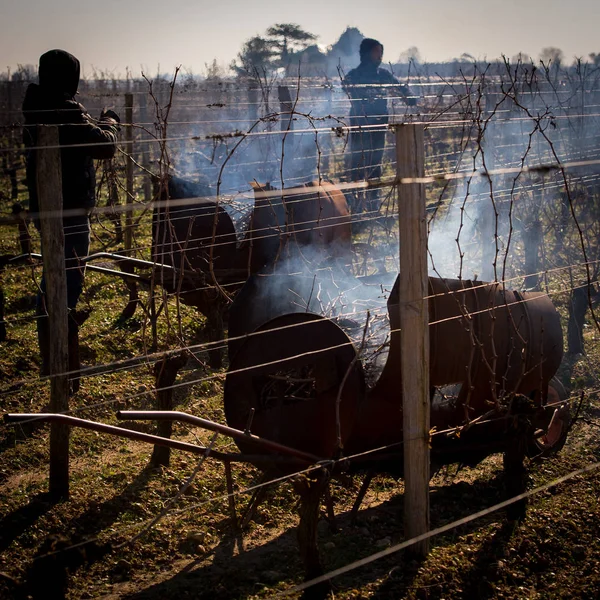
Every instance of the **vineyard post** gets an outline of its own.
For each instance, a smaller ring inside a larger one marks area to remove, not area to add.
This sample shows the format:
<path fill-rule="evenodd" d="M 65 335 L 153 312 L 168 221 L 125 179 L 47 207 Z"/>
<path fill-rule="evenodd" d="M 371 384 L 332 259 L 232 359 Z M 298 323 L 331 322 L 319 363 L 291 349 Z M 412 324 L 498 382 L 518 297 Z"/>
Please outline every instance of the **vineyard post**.
<path fill-rule="evenodd" d="M 62 179 L 58 127 L 54 126 L 38 126 L 37 175 L 37 190 L 39 201 L 39 218 L 41 226 L 41 240 L 46 289 L 45 294 L 45 303 L 51 340 L 49 347 L 49 372 L 51 380 L 50 401 L 51 412 L 60 413 L 68 411 L 68 317 L 64 235 L 62 219 Z M 52 422 L 50 436 L 50 470 L 49 481 L 50 495 L 56 500 L 69 498 L 69 425 Z"/>
<path fill-rule="evenodd" d="M 288 86 L 278 86 L 278 97 L 280 105 L 280 127 L 282 132 L 285 132 L 293 130 L 293 117 L 292 113 L 294 105 L 292 101 L 290 91 Z"/>
<path fill-rule="evenodd" d="M 248 112 L 250 124 L 254 123 L 258 119 L 259 109 L 259 91 L 257 83 L 253 81 L 250 81 L 248 89 Z"/>
<path fill-rule="evenodd" d="M 149 140 L 146 130 L 149 126 L 148 120 L 147 99 L 146 93 L 141 92 L 139 96 L 140 122 L 142 127 L 141 132 L 141 141 L 142 141 L 140 154 L 141 156 L 141 165 L 149 171 L 151 159 L 151 151 L 152 147 Z M 150 202 L 152 198 L 151 181 L 148 173 L 144 173 L 143 178 L 143 186 L 144 202 L 146 203 Z"/>
<path fill-rule="evenodd" d="M 321 145 L 326 155 L 323 157 L 321 170 L 325 175 L 326 178 L 329 174 L 333 160 L 334 147 L 333 136 L 329 134 L 326 137 L 326 142 Z M 325 90 L 326 102 L 326 115 L 329 116 L 333 114 L 333 87 L 329 84 Z"/>
<path fill-rule="evenodd" d="M 10 125 L 10 120 L 11 116 L 9 111 L 10 109 L 10 103 L 8 98 L 10 93 L 8 88 L 10 80 L 10 67 L 7 70 L 7 77 L 5 86 L 6 88 L 5 93 L 2 98 L 6 102 L 1 113 L 2 117 L 0 123 L 3 125 Z M 2 170 L 7 173 L 8 167 L 8 152 L 1 152 Z"/>
<path fill-rule="evenodd" d="M 403 178 L 424 178 L 424 129 L 422 124 L 404 124 L 396 126 L 396 143 L 399 208 L 400 268 L 399 288 L 403 427 L 404 451 L 404 477 L 405 481 L 404 510 L 405 538 L 411 538 L 429 531 L 429 441 L 430 419 L 428 283 L 426 201 L 424 183 L 402 183 Z M 409 553 L 423 558 L 429 551 L 429 540 L 425 540 L 412 545 Z"/>
<path fill-rule="evenodd" d="M 18 189 L 17 166 L 19 154 L 14 151 L 16 140 L 15 132 L 13 126 L 15 122 L 13 111 L 13 83 L 10 76 L 10 70 L 9 68 L 7 83 L 7 96 L 8 132 L 8 144 L 9 150 L 7 159 L 8 163 L 8 167 L 7 171 L 11 184 L 11 200 L 18 200 Z"/>
<path fill-rule="evenodd" d="M 480 212 L 482 244 L 482 256 L 481 277 L 483 281 L 491 281 L 497 279 L 494 265 L 497 259 L 496 244 L 497 223 L 495 207 L 492 202 L 492 182 L 491 177 L 487 179 L 482 179 L 480 188 L 483 199 Z M 487 171 L 495 168 L 494 150 L 493 150 L 489 132 L 491 120 L 496 106 L 496 96 L 488 88 L 485 98 L 485 114 L 482 119 L 489 120 L 481 144 L 482 151 L 484 154 Z"/>
<path fill-rule="evenodd" d="M 127 93 L 125 96 L 126 137 L 126 198 L 125 229 L 124 240 L 126 253 L 131 253 L 132 247 L 132 224 L 133 222 L 132 215 L 134 191 L 133 178 L 133 163 L 132 159 L 133 155 L 133 94 Z"/>

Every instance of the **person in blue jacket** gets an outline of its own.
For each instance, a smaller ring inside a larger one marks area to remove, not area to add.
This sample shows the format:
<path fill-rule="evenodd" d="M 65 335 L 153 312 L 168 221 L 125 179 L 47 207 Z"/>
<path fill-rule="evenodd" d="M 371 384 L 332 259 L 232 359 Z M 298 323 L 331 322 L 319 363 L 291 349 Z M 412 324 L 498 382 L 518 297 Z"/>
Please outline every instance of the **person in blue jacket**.
<path fill-rule="evenodd" d="M 343 86 L 347 93 L 351 102 L 350 118 L 349 149 L 347 164 L 350 181 L 356 181 L 367 179 L 380 178 L 382 174 L 382 164 L 388 120 L 388 97 L 402 95 L 408 105 L 416 104 L 416 99 L 410 98 L 408 88 L 400 83 L 388 70 L 380 68 L 384 49 L 382 44 L 375 39 L 364 38 L 360 46 L 360 65 L 349 72 L 343 80 Z M 368 210 L 379 209 L 376 194 L 370 194 L 374 201 L 369 203 Z"/>

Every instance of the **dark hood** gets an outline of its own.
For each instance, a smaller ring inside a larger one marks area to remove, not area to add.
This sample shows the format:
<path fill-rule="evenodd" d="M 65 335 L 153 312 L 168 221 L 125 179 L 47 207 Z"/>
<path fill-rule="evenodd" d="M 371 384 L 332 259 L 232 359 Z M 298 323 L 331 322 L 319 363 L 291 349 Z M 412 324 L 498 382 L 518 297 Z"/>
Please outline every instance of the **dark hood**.
<path fill-rule="evenodd" d="M 77 92 L 80 78 L 80 63 L 78 59 L 66 51 L 56 49 L 47 52 L 40 57 L 39 64 L 39 83 L 41 88 L 45 91 L 52 94 L 61 95 L 67 94 L 73 98 Z"/>
<path fill-rule="evenodd" d="M 37 84 L 33 83 L 27 87 L 22 107 L 25 121 L 26 124 L 55 124 L 81 122 L 82 107 L 67 92 L 59 93 L 49 93 L 47 89 Z"/>
<path fill-rule="evenodd" d="M 375 39 L 370 38 L 366 38 L 362 40 L 359 51 L 360 55 L 361 65 L 366 66 L 373 66 L 376 68 L 380 66 L 380 62 L 374 63 L 372 60 L 370 55 L 373 48 L 379 46 L 383 49 L 383 44 Z"/>

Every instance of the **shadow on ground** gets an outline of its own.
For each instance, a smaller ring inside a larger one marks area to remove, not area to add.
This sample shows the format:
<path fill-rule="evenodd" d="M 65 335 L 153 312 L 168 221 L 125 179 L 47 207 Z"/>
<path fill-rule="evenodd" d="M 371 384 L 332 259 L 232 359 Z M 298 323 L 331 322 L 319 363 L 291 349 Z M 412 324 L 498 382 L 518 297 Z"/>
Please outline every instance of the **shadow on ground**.
<path fill-rule="evenodd" d="M 225 536 L 216 548 L 188 564 L 185 568 L 163 581 L 154 583 L 139 591 L 121 596 L 130 600 L 156 600 L 166 598 L 228 599 L 241 598 L 288 589 L 302 581 L 302 569 L 294 527 L 265 544 L 237 554 L 234 550 L 236 542 L 232 535 Z M 400 494 L 377 506 L 360 511 L 357 525 L 351 525 L 349 511 L 337 516 L 338 533 L 332 533 L 323 519 L 319 525 L 319 539 L 322 562 L 326 571 L 335 569 L 377 552 L 390 543 L 394 544 L 402 540 L 402 520 L 403 498 Z M 372 582 L 375 587 L 373 597 L 381 599 L 402 597 L 411 587 L 420 565 L 399 553 L 371 563 L 333 581 L 333 592 L 346 592 Z M 492 480 L 470 484 L 465 482 L 434 488 L 431 498 L 433 528 L 494 504 L 503 498 L 502 474 L 498 473 Z M 432 548 L 453 544 L 456 536 L 466 534 L 483 526 L 480 521 L 463 526 L 449 535 L 432 540 Z M 510 538 L 512 526 L 503 527 L 486 545 L 494 546 L 494 552 L 502 552 L 502 547 Z M 474 573 L 484 568 L 489 556 L 489 548 L 482 548 L 481 557 L 473 566 Z M 487 518 L 485 525 L 505 518 L 502 512 Z M 473 589 L 473 597 L 478 597 L 478 590 Z"/>
<path fill-rule="evenodd" d="M 0 552 L 6 550 L 14 540 L 25 532 L 36 523 L 38 519 L 48 512 L 54 504 L 47 493 L 40 493 L 30 498 L 28 503 L 9 513 L 0 519 Z"/>

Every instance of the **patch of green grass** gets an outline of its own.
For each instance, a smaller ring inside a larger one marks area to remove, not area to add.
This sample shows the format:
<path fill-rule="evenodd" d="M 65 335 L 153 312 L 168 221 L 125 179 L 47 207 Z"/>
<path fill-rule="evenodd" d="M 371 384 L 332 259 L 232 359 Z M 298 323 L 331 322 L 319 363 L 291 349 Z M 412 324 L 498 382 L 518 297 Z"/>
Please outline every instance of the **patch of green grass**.
<path fill-rule="evenodd" d="M 69 598 L 130 597 L 143 590 L 145 598 L 187 597 L 202 598 L 266 598 L 301 581 L 302 567 L 296 543 L 298 498 L 289 482 L 271 488 L 244 532 L 245 553 L 235 551 L 222 464 L 207 459 L 186 494 L 177 500 L 174 511 L 133 544 L 125 544 L 176 495 L 198 463 L 198 457 L 173 450 L 169 468 L 148 470 L 151 446 L 75 428 L 71 434 L 71 499 L 55 505 L 45 504 L 43 494 L 47 490 L 49 429 L 47 425 L 0 426 L 0 496 L 1 540 L 7 540 L 0 556 L 0 570 L 21 578 L 41 545 L 50 534 L 61 534 L 76 542 L 89 538 L 99 544 L 111 543 L 112 551 L 70 573 Z M 597 558 L 600 554 L 600 476 L 592 473 L 532 498 L 526 520 L 509 528 L 500 512 L 433 539 L 429 556 L 423 563 L 411 562 L 398 553 L 333 580 L 335 598 L 591 598 L 600 596 L 600 577 Z M 402 483 L 378 474 L 366 496 L 355 527 L 348 516 L 361 482 L 357 477 L 331 483 L 339 531 L 332 533 L 322 517 L 318 532 L 325 569 L 341 567 L 403 539 Z M 49 382 L 39 380 L 39 356 L 34 322 L 35 282 L 41 275 L 39 267 L 28 266 L 5 270 L 1 275 L 7 301 L 8 341 L 0 345 L 0 405 L 3 411 L 38 412 L 49 402 Z M 107 364 L 147 353 L 153 344 L 148 317 L 140 308 L 128 322 L 118 319 L 129 297 L 122 281 L 88 271 L 80 307 L 92 310 L 81 330 L 81 352 L 84 365 Z M 432 480 L 431 525 L 436 528 L 504 499 L 501 458 L 493 455 L 474 469 L 447 469 Z M 155 407 L 153 365 L 143 364 L 135 368 L 83 378 L 81 391 L 69 401 L 76 415 L 116 425 L 116 409 Z M 530 466 L 531 486 L 539 485 L 600 458 L 599 428 L 600 408 L 594 395 L 583 414 L 590 423 L 577 423 L 561 455 Z M 176 380 L 190 384 L 175 391 L 176 408 L 224 423 L 221 380 L 193 382 L 213 372 L 191 359 Z M 198 311 L 181 305 L 181 340 L 175 320 L 162 313 L 157 324 L 158 350 L 206 341 Z M 600 356 L 594 331 L 586 332 L 587 357 L 573 366 L 573 390 L 596 388 Z M 94 228 L 93 250 L 119 250 L 107 221 Z M 243 491 L 258 481 L 259 473 L 253 467 L 233 465 L 235 491 Z M 206 445 L 213 434 L 175 423 L 172 437 Z M 146 249 L 139 256 L 149 259 L 150 215 L 136 232 L 136 245 Z M 1 227 L 0 251 L 18 252 L 14 229 Z M 360 234 L 361 241 L 382 245 L 387 235 L 381 228 Z M 567 300 L 564 295 L 556 297 L 564 326 L 567 318 Z M 246 508 L 250 493 L 236 496 L 238 515 Z M 218 439 L 217 448 L 236 449 L 228 440 Z M 169 315 L 176 315 L 177 304 L 169 298 Z M 138 426 L 142 431 L 155 431 L 153 423 Z M 564 283 L 557 277 L 549 282 L 557 288 Z M 141 290 L 142 301 L 148 302 L 148 290 Z M 388 258 L 388 270 L 396 268 Z"/>

